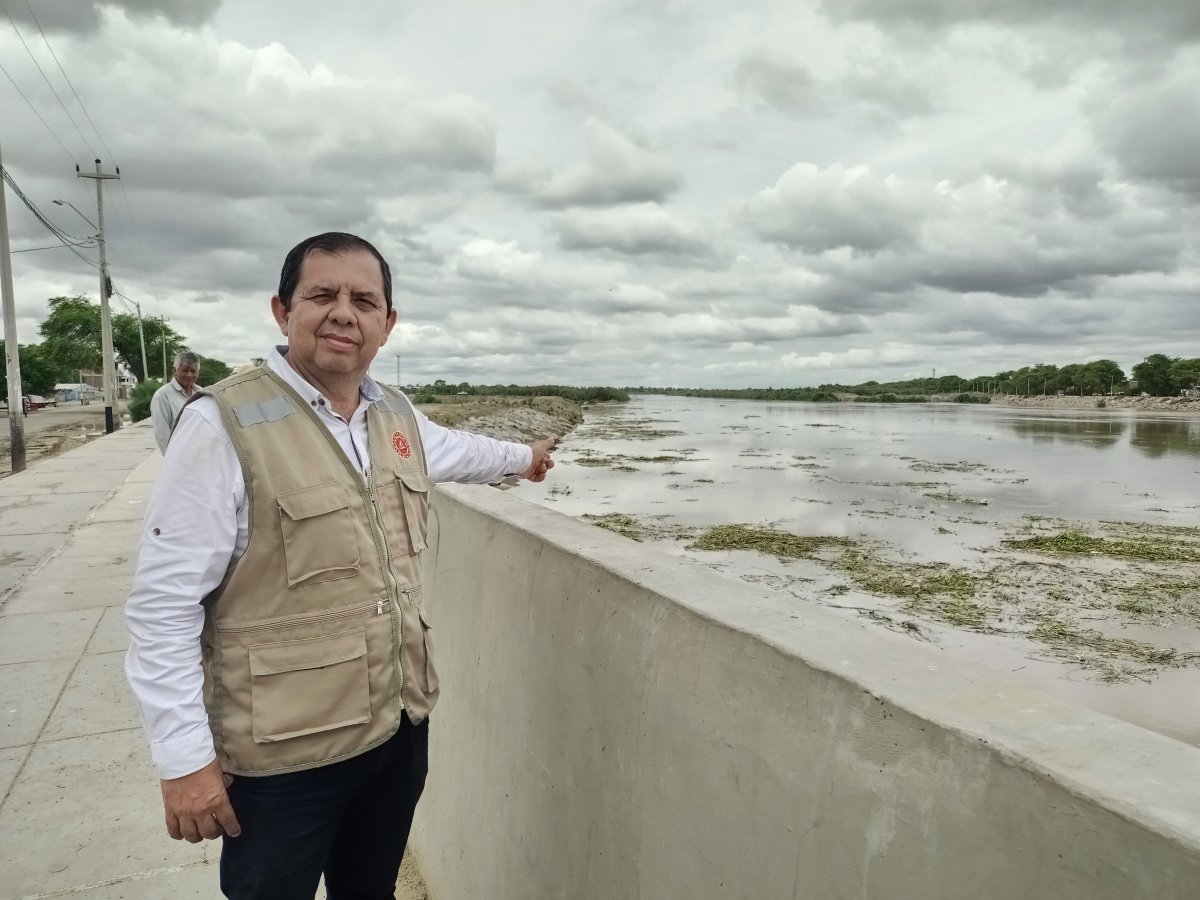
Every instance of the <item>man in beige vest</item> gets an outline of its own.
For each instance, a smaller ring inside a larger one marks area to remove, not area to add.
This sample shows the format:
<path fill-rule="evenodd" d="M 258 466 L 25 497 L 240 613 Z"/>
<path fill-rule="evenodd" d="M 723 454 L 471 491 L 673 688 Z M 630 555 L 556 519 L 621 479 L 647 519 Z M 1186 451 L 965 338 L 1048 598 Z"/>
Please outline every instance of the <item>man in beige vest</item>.
<path fill-rule="evenodd" d="M 161 779 L 167 830 L 177 840 L 223 839 L 220 889 L 233 900 L 310 900 L 323 874 L 330 900 L 391 898 L 414 811 L 426 778 L 429 720 L 439 691 L 421 579 L 430 487 L 437 481 L 493 482 L 514 474 L 540 482 L 552 465 L 553 440 L 518 445 L 436 426 L 412 407 L 400 391 L 376 384 L 366 372 L 396 323 L 388 264 L 371 244 L 351 234 L 327 233 L 301 242 L 286 257 L 271 311 L 287 341 L 260 366 L 203 391 L 182 411 L 146 512 L 135 580 L 125 612 L 132 640 L 125 664 Z"/>

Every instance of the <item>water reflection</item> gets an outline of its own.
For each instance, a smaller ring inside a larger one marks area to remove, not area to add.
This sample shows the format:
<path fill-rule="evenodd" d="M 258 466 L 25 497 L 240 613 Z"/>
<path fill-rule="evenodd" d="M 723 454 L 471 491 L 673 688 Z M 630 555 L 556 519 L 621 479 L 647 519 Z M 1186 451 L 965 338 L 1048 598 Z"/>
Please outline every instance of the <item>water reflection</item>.
<path fill-rule="evenodd" d="M 1158 458 L 1171 454 L 1182 454 L 1192 456 L 1200 456 L 1200 423 L 1192 418 L 1134 418 L 1131 445 L 1150 458 Z"/>
<path fill-rule="evenodd" d="M 1019 436 L 1030 439 L 1037 443 L 1052 443 L 1057 442 L 1088 444 L 1099 449 L 1118 444 L 1129 428 L 1128 420 L 1121 418 L 1089 419 L 1075 418 L 1023 418 L 1008 419 L 1005 424 Z"/>
<path fill-rule="evenodd" d="M 1097 417 L 1067 416 L 1016 416 L 999 419 L 1000 423 L 1017 435 L 1043 445 L 1058 443 L 1105 449 L 1120 445 L 1128 433 L 1130 446 L 1146 457 L 1158 459 L 1169 455 L 1200 456 L 1200 420 L 1192 418 L 1138 415 Z"/>

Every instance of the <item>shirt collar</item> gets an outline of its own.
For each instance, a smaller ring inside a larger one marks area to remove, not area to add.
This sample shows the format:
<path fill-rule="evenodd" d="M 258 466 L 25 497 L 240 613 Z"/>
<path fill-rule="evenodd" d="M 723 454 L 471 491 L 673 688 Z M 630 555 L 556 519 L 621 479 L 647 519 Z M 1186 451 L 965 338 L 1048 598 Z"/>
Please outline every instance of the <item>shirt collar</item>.
<path fill-rule="evenodd" d="M 287 345 L 276 345 L 269 354 L 266 363 L 267 367 L 286 382 L 290 386 L 311 406 L 327 399 L 317 389 L 303 378 L 284 358 L 288 350 Z M 364 375 L 360 387 L 360 398 L 370 403 L 377 402 L 383 398 L 383 392 L 369 375 Z"/>

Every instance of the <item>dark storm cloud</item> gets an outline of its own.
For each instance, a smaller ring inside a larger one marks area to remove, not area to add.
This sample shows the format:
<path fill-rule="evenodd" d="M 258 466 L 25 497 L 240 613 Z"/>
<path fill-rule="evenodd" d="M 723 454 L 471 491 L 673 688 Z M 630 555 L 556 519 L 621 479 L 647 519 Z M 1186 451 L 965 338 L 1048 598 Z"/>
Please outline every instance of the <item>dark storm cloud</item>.
<path fill-rule="evenodd" d="M 222 4 L 222 0 L 30 0 L 27 7 L 25 0 L 4 0 L 4 7 L 18 23 L 35 28 L 34 17 L 46 31 L 69 32 L 84 34 L 97 31 L 102 23 L 102 12 L 106 9 L 121 10 L 132 18 L 161 17 L 178 26 L 196 26 L 210 21 Z"/>
<path fill-rule="evenodd" d="M 760 54 L 744 56 L 738 63 L 735 73 L 735 84 L 739 91 L 752 97 L 769 107 L 789 115 L 800 116 L 824 114 L 831 109 L 832 99 L 822 84 L 804 64 L 777 61 Z"/>
<path fill-rule="evenodd" d="M 1054 291 L 1087 297 L 1106 279 L 1142 273 L 1170 273 L 1184 263 L 1189 243 L 1171 210 L 1157 207 L 1154 198 L 1106 181 L 1101 165 L 1084 157 L 1059 163 L 1012 160 L 989 163 L 991 174 L 960 183 L 877 178 L 864 168 L 796 166 L 748 204 L 743 215 L 755 234 L 793 250 L 797 261 L 819 276 L 799 294 L 822 309 L 868 311 L 904 309 L 926 288 L 955 293 L 1035 297 Z"/>
<path fill-rule="evenodd" d="M 564 170 L 541 175 L 509 176 L 506 187 L 529 198 L 534 204 L 547 208 L 565 208 L 575 206 L 605 206 L 626 203 L 662 202 L 682 186 L 682 178 L 674 162 L 664 155 L 636 141 L 605 122 L 592 118 L 584 126 L 586 161 Z"/>
<path fill-rule="evenodd" d="M 1181 74 L 1158 83 L 1146 85 L 1105 102 L 1096 117 L 1096 131 L 1105 148 L 1110 151 L 1127 176 L 1136 180 L 1156 183 L 1195 199 L 1200 198 L 1200 86 L 1193 68 L 1192 78 Z"/>
<path fill-rule="evenodd" d="M 946 28 L 965 23 L 988 23 L 1020 27 L 1035 25 L 1059 25 L 1072 29 L 1103 29 L 1125 34 L 1152 34 L 1171 43 L 1184 43 L 1200 40 L 1200 5 L 1193 0 L 1155 0 L 1151 3 L 1130 3 L 1125 0 L 1013 0 L 953 0 L 903 0 L 821 0 L 821 6 L 833 21 L 868 20 L 881 25 L 913 25 L 930 28 Z"/>
<path fill-rule="evenodd" d="M 932 113 L 934 105 L 930 91 L 892 65 L 852 64 L 850 71 L 840 78 L 819 78 L 803 63 L 780 60 L 764 53 L 756 52 L 742 56 L 735 69 L 734 82 L 739 92 L 762 105 L 794 118 L 839 117 L 844 115 L 881 120 L 902 119 Z"/>
<path fill-rule="evenodd" d="M 1082 218 L 1104 218 L 1118 211 L 1118 204 L 1104 186 L 1106 174 L 1104 165 L 1099 159 L 1081 158 L 1058 161 L 998 156 L 984 163 L 984 170 L 991 175 L 1027 189 L 1031 214 L 1061 206 L 1069 214 Z"/>
<path fill-rule="evenodd" d="M 673 215 L 654 203 L 597 210 L 576 210 L 557 217 L 554 224 L 560 246 L 570 250 L 607 250 L 633 256 L 679 257 L 682 263 L 714 257 L 714 250 L 696 225 Z"/>

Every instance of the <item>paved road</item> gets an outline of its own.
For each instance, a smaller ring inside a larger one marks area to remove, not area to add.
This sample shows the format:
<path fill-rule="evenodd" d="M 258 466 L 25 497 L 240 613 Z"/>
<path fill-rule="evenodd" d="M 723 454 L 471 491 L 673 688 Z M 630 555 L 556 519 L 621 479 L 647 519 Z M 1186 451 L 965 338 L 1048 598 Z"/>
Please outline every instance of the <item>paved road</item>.
<path fill-rule="evenodd" d="M 105 407 L 94 403 L 87 406 L 71 405 L 43 409 L 32 412 L 22 420 L 27 438 L 47 429 L 73 425 L 78 426 L 88 425 L 94 428 L 103 428 Z M 0 411 L 3 426 L 0 443 L 7 448 L 9 437 L 7 408 Z"/>

